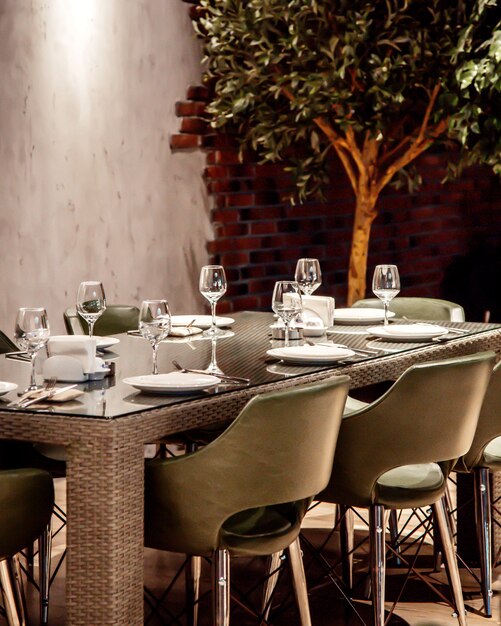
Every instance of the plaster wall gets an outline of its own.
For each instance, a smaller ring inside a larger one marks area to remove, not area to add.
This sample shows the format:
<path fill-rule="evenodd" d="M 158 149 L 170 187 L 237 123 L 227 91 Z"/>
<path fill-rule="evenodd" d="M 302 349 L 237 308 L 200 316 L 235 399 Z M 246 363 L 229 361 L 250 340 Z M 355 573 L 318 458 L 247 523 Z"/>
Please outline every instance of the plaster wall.
<path fill-rule="evenodd" d="M 167 297 L 174 313 L 203 311 L 203 301 L 197 289 L 199 267 L 207 262 L 206 242 L 211 236 L 207 196 L 201 176 L 204 156 L 199 153 L 171 154 L 168 136 L 179 129 L 173 103 L 184 97 L 188 85 L 199 83 L 200 54 L 184 4 L 175 0 L 0 0 L 0 328 L 11 336 L 18 306 L 47 306 L 52 332 L 63 332 L 62 310 L 73 305 L 80 280 L 102 280 L 109 302 L 139 304 L 143 298 Z"/>

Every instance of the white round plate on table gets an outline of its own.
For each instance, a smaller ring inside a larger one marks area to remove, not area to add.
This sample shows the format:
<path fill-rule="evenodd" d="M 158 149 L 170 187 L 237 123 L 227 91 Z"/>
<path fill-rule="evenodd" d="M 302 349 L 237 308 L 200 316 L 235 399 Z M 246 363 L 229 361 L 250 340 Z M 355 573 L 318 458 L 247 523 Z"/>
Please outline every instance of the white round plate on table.
<path fill-rule="evenodd" d="M 124 383 L 146 393 L 167 395 L 174 394 L 180 394 L 198 392 L 218 385 L 221 381 L 218 377 L 212 375 L 175 372 L 171 372 L 166 374 L 136 376 L 123 379 Z"/>
<path fill-rule="evenodd" d="M 370 324 L 384 321 L 384 310 L 376 308 L 358 308 L 339 308 L 334 310 L 334 324 L 348 324 L 352 325 L 363 324 Z M 388 311 L 388 318 L 391 318 L 395 316 L 394 312 Z"/>
<path fill-rule="evenodd" d="M 209 329 L 212 325 L 212 317 L 209 315 L 173 315 L 171 318 L 171 322 L 172 326 L 194 326 L 203 329 Z M 230 317 L 226 317 L 216 316 L 216 327 L 222 327 L 231 326 L 235 320 Z"/>
<path fill-rule="evenodd" d="M 8 382 L 4 382 L 0 381 L 0 396 L 2 396 L 8 393 L 17 389 L 18 385 L 14 383 Z"/>
<path fill-rule="evenodd" d="M 386 326 L 375 326 L 367 329 L 367 333 L 387 341 L 408 342 L 424 341 L 433 339 L 448 333 L 448 329 L 437 325 L 421 323 L 415 324 L 393 324 Z"/>
<path fill-rule="evenodd" d="M 96 349 L 101 351 L 105 351 L 116 344 L 120 343 L 120 339 L 113 337 L 99 336 L 95 336 L 96 342 Z"/>
<path fill-rule="evenodd" d="M 287 363 L 306 364 L 327 364 L 334 363 L 340 360 L 351 357 L 355 354 L 352 350 L 343 347 L 318 345 L 311 346 L 306 345 L 304 346 L 284 347 L 271 349 L 267 351 L 267 355 L 281 360 Z"/>

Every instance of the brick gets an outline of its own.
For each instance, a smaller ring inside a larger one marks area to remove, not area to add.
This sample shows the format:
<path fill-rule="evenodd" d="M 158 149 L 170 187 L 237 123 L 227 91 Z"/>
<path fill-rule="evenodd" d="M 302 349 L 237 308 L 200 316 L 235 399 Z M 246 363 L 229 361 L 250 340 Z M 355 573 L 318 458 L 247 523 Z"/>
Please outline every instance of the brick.
<path fill-rule="evenodd" d="M 180 129 L 182 133 L 186 133 L 193 134 L 202 135 L 212 131 L 207 121 L 202 118 L 192 117 L 184 117 L 181 122 L 181 127 Z"/>
<path fill-rule="evenodd" d="M 198 135 L 180 134 L 175 134 L 170 137 L 170 146 L 171 150 L 175 151 L 184 150 L 194 150 L 200 148 L 201 144 L 200 138 Z"/>
<path fill-rule="evenodd" d="M 187 98 L 190 100 L 207 102 L 210 98 L 210 93 L 207 87 L 201 86 L 190 86 L 187 91 Z"/>
<path fill-rule="evenodd" d="M 193 101 L 178 101 L 175 105 L 175 112 L 178 117 L 203 117 L 206 113 L 206 106 L 205 102 Z"/>

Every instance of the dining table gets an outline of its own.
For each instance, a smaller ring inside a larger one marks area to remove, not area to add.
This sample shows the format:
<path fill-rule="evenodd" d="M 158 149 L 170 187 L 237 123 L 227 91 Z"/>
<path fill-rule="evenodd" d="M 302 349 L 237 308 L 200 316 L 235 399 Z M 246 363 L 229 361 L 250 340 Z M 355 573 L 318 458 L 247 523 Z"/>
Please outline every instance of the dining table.
<path fill-rule="evenodd" d="M 151 370 L 151 348 L 148 341 L 134 334 L 116 335 L 120 341 L 100 356 L 110 365 L 110 375 L 99 381 L 88 381 L 78 385 L 84 394 L 70 402 L 35 405 L 22 409 L 11 405 L 18 395 L 12 392 L 0 398 L 0 439 L 58 444 L 66 447 L 67 530 L 66 623 L 70 626 L 138 626 L 143 624 L 143 536 L 144 446 L 192 429 L 226 423 L 235 418 L 248 400 L 257 394 L 285 389 L 347 373 L 353 389 L 384 381 L 396 380 L 410 365 L 487 350 L 501 351 L 501 325 L 471 322 L 433 322 L 451 330 L 436 338 L 424 341 L 389 341 L 369 335 L 364 324 L 336 324 L 321 337 L 310 338 L 312 342 L 343 344 L 354 350 L 355 354 L 332 362 L 284 362 L 268 350 L 283 347 L 283 342 L 272 337 L 273 314 L 265 312 L 239 312 L 234 314 L 227 330 L 219 336 L 192 335 L 185 337 L 170 337 L 161 343 L 158 355 L 159 373 L 174 371 L 173 360 L 188 368 L 205 369 L 212 362 L 227 374 L 249 379 L 249 383 L 224 383 L 192 393 L 145 393 L 124 382 L 125 378 L 149 374 Z M 21 389 L 29 380 L 29 364 L 14 355 L 0 357 L 0 380 L 17 383 Z M 302 345 L 302 339 L 290 345 Z"/>

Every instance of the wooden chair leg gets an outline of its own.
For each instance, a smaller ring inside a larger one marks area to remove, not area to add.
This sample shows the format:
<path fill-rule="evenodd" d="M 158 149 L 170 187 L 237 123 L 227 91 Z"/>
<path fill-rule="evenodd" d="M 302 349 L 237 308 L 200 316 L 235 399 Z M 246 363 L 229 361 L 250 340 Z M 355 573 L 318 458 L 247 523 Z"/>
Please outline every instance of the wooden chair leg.
<path fill-rule="evenodd" d="M 299 539 L 298 537 L 289 547 L 288 550 L 290 560 L 292 577 L 295 595 L 300 616 L 300 622 L 301 626 L 311 626 L 311 621 L 308 598 L 306 581 Z"/>
<path fill-rule="evenodd" d="M 466 614 L 463 597 L 457 559 L 447 518 L 446 506 L 443 497 L 440 500 L 432 505 L 436 523 L 438 527 L 446 570 L 456 611 L 456 615 L 460 626 L 467 626 L 466 619 Z"/>
<path fill-rule="evenodd" d="M 271 607 L 271 598 L 272 596 L 278 581 L 280 564 L 282 557 L 284 551 L 279 551 L 269 556 L 267 564 L 267 569 L 266 573 L 267 577 L 265 584 L 263 593 L 262 610 L 263 617 L 265 621 L 268 620 Z"/>
<path fill-rule="evenodd" d="M 26 614 L 24 594 L 20 569 L 19 564 L 15 562 L 16 556 L 11 559 L 5 559 L 0 562 L 0 585 L 2 592 L 8 626 L 26 626 Z"/>
<path fill-rule="evenodd" d="M 200 556 L 190 556 L 187 563 L 185 573 L 186 594 L 187 614 L 187 626 L 197 626 L 198 620 L 198 605 L 200 590 L 201 564 L 202 560 Z"/>
<path fill-rule="evenodd" d="M 350 594 L 353 588 L 354 538 L 354 516 L 353 511 L 350 507 L 338 505 L 341 514 L 339 522 L 340 536 L 340 541 L 342 560 L 342 579 Z"/>

